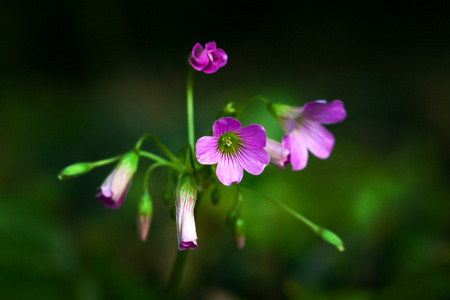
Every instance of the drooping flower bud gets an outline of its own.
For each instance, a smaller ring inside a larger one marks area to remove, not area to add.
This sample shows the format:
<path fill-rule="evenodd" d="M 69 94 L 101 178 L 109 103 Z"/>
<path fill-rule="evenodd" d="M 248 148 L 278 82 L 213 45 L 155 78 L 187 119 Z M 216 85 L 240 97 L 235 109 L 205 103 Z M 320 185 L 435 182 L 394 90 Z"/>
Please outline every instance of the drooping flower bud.
<path fill-rule="evenodd" d="M 123 155 L 121 159 L 115 168 L 106 179 L 100 188 L 101 190 L 96 196 L 98 200 L 102 202 L 105 207 L 112 209 L 116 209 L 122 204 L 131 183 L 132 177 L 135 172 L 137 168 L 139 157 L 138 153 L 133 150 Z"/>
<path fill-rule="evenodd" d="M 245 222 L 242 218 L 238 218 L 234 223 L 233 230 L 234 237 L 236 242 L 236 245 L 238 249 L 243 249 L 245 245 Z"/>
<path fill-rule="evenodd" d="M 194 215 L 194 211 L 197 195 L 197 189 L 195 180 L 193 176 L 189 174 L 183 174 L 180 178 L 178 182 L 175 194 L 176 220 L 177 231 L 178 247 L 179 250 L 193 249 L 197 248 L 197 236 Z"/>
<path fill-rule="evenodd" d="M 58 179 L 61 180 L 71 179 L 72 178 L 83 175 L 91 171 L 95 166 L 93 163 L 87 162 L 82 162 L 80 163 L 76 163 L 66 167 L 58 174 Z"/>
<path fill-rule="evenodd" d="M 151 199 L 150 195 L 147 190 L 145 190 L 140 200 L 138 210 L 138 230 L 141 241 L 145 242 L 147 237 L 148 231 L 151 223 L 152 217 L 152 212 L 153 208 Z"/>
<path fill-rule="evenodd" d="M 341 252 L 345 250 L 344 245 L 342 241 L 339 236 L 338 236 L 333 232 L 325 228 L 319 227 L 317 226 L 314 230 L 322 239 L 329 243 L 333 245 Z"/>

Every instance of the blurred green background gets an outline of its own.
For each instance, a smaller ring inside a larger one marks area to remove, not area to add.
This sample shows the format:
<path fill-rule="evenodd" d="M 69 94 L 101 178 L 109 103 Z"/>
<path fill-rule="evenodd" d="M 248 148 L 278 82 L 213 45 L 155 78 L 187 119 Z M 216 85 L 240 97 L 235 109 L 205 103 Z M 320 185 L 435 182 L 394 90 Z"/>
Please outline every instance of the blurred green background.
<path fill-rule="evenodd" d="M 113 166 L 104 167 L 74 180 L 59 182 L 56 176 L 62 168 L 74 162 L 99 160 L 127 151 L 143 133 L 153 132 L 175 152 L 186 144 L 185 90 L 186 58 L 195 43 L 214 41 L 229 54 L 228 64 L 214 75 L 195 73 L 196 137 L 208 134 L 218 111 L 229 101 L 241 101 L 255 94 L 296 106 L 318 99 L 343 99 L 348 115 L 343 123 L 327 126 L 337 140 L 331 157 L 324 161 L 311 156 L 307 168 L 301 172 L 281 171 L 270 165 L 261 176 L 244 175 L 243 184 L 280 200 L 321 225 L 339 234 L 347 247 L 343 254 L 314 235 L 308 228 L 266 200 L 246 192 L 242 211 L 247 224 L 246 248 L 238 251 L 224 220 L 233 203 L 233 193 L 225 188 L 223 200 L 215 207 L 208 201 L 200 201 L 197 228 L 199 248 L 189 254 L 179 299 L 450 299 L 450 156 L 450 25 L 445 12 L 353 13 L 307 10 L 303 7 L 264 6 L 255 1 L 233 3 L 158 3 L 135 1 L 104 0 L 89 4 L 76 1 L 4 2 L 0 11 L 0 141 L 0 291 L 3 299 L 162 299 L 176 252 L 176 229 L 168 208 L 160 201 L 166 173 L 156 170 L 151 182 L 155 211 L 147 243 L 141 243 L 137 238 L 135 217 L 144 171 L 150 162 L 143 160 L 123 207 L 114 211 L 106 209 L 93 196 Z M 283 132 L 261 104 L 254 103 L 244 114 L 242 124 L 262 123 L 271 137 L 281 138 Z M 150 142 L 144 146 L 155 151 Z"/>

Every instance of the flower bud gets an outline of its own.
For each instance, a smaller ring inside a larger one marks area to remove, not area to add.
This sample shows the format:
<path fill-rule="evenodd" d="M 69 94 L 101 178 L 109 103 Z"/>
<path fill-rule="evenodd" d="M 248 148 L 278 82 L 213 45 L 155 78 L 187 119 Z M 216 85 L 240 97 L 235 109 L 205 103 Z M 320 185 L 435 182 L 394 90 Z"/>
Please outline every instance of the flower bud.
<path fill-rule="evenodd" d="M 152 209 L 153 211 L 151 198 L 147 190 L 145 190 L 140 200 L 138 210 L 138 230 L 141 241 L 146 241 L 147 236 L 149 228 L 151 223 L 152 215 Z"/>
<path fill-rule="evenodd" d="M 132 177 L 135 172 L 137 168 L 139 157 L 138 153 L 133 150 L 123 155 L 121 159 L 115 168 L 106 179 L 100 188 L 101 190 L 96 196 L 98 200 L 102 202 L 105 207 L 112 209 L 116 209 L 122 204 L 131 183 Z"/>
<path fill-rule="evenodd" d="M 318 227 L 315 231 L 322 239 L 333 245 L 341 252 L 342 252 L 346 249 L 344 249 L 344 245 L 341 239 L 333 232 L 327 229 L 320 227 Z"/>
<path fill-rule="evenodd" d="M 237 248 L 242 250 L 245 245 L 245 223 L 243 219 L 239 218 L 234 222 L 234 226 L 233 230 L 234 236 L 236 243 Z"/>
<path fill-rule="evenodd" d="M 237 111 L 235 102 L 229 102 L 222 110 L 219 114 L 217 118 L 218 119 L 225 117 L 231 117 L 236 118 L 237 114 Z"/>
<path fill-rule="evenodd" d="M 72 178 L 83 175 L 89 172 L 95 167 L 93 163 L 86 162 L 82 162 L 80 163 L 76 163 L 66 167 L 58 174 L 58 179 L 61 180 L 71 179 Z"/>
<path fill-rule="evenodd" d="M 177 228 L 178 250 L 194 249 L 197 248 L 197 236 L 194 215 L 194 211 L 197 195 L 197 189 L 195 180 L 193 176 L 189 174 L 183 174 L 180 178 L 178 182 L 175 194 L 176 222 Z"/>

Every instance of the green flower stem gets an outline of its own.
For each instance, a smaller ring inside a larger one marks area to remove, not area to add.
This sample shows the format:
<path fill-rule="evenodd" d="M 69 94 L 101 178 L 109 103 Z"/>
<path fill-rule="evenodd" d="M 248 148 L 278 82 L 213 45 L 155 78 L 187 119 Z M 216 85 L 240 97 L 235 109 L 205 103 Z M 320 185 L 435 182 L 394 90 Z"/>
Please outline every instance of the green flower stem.
<path fill-rule="evenodd" d="M 188 137 L 189 144 L 193 150 L 195 146 L 194 142 L 195 140 L 194 125 L 194 109 L 193 88 L 193 72 L 194 72 L 193 68 L 189 67 L 188 69 L 187 80 L 187 115 Z"/>
<path fill-rule="evenodd" d="M 151 165 L 147 170 L 144 177 L 143 186 L 144 190 L 147 190 L 147 186 L 149 177 L 151 173 L 154 169 L 158 167 L 165 166 L 165 164 L 159 163 L 155 163 Z"/>
<path fill-rule="evenodd" d="M 121 155 L 120 155 L 110 158 L 94 162 L 92 162 L 92 164 L 94 167 L 98 167 L 106 165 L 114 162 L 118 160 L 123 156 Z"/>
<path fill-rule="evenodd" d="M 159 156 L 149 152 L 145 151 L 139 151 L 139 155 L 143 157 L 145 157 L 151 160 L 155 161 L 161 165 L 163 165 L 171 168 L 180 172 L 182 172 L 183 171 L 185 167 L 182 165 L 178 163 L 174 163 L 170 162 Z"/>
<path fill-rule="evenodd" d="M 183 272 L 183 271 L 186 261 L 187 256 L 190 250 L 178 250 L 177 253 L 176 258 L 169 281 L 168 287 L 166 293 L 166 299 L 170 300 L 175 299 L 176 299 Z"/>
<path fill-rule="evenodd" d="M 245 188 L 245 190 L 253 192 L 276 205 L 294 217 L 302 222 L 309 227 L 319 236 L 326 241 L 332 244 L 340 251 L 344 251 L 344 246 L 342 241 L 336 234 L 329 230 L 325 228 L 319 226 L 314 223 L 282 202 L 273 198 Z"/>
<path fill-rule="evenodd" d="M 244 109 L 250 102 L 255 101 L 255 100 L 260 101 L 267 105 L 268 103 L 269 105 L 270 101 L 264 97 L 258 95 L 245 99 L 236 111 L 236 119 L 239 119 Z"/>
<path fill-rule="evenodd" d="M 137 149 L 139 151 L 141 146 L 145 139 L 149 139 L 153 140 L 156 145 L 168 158 L 174 162 L 178 162 L 178 160 L 176 156 L 162 143 L 156 135 L 152 134 L 145 134 L 140 138 L 136 144 L 135 149 Z"/>

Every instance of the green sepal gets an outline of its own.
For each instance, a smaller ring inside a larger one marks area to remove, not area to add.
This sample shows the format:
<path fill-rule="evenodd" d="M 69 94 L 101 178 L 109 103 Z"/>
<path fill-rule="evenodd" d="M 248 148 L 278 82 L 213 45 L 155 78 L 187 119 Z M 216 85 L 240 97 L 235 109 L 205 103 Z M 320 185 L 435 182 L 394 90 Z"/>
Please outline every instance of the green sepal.
<path fill-rule="evenodd" d="M 149 192 L 146 190 L 145 190 L 140 200 L 139 204 L 138 213 L 141 215 L 152 215 L 152 212 L 153 208 L 151 198 Z"/>
<path fill-rule="evenodd" d="M 245 236 L 246 229 L 245 222 L 242 218 L 238 218 L 234 223 L 234 229 L 233 227 L 235 237 L 238 237 Z"/>
<path fill-rule="evenodd" d="M 186 197 L 188 196 L 192 197 L 195 201 L 197 197 L 197 185 L 195 179 L 191 174 L 187 173 L 186 173 L 182 175 L 178 181 L 177 186 L 175 192 L 176 198 L 178 198 L 185 195 Z"/>
<path fill-rule="evenodd" d="M 138 165 L 139 157 L 139 153 L 135 150 L 134 149 L 124 154 L 121 158 L 117 166 L 127 166 L 133 175 L 137 169 Z"/>
<path fill-rule="evenodd" d="M 277 102 L 273 102 L 275 103 L 269 103 L 268 102 L 267 107 L 269 111 L 274 117 L 275 119 L 279 120 L 281 117 L 286 115 L 287 113 L 291 108 L 291 106 Z"/>
<path fill-rule="evenodd" d="M 59 180 L 64 180 L 73 178 L 79 176 L 83 175 L 89 172 L 94 168 L 95 168 L 95 164 L 94 163 L 86 162 L 82 162 L 80 163 L 76 163 L 69 166 L 63 169 L 57 176 Z"/>

